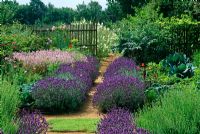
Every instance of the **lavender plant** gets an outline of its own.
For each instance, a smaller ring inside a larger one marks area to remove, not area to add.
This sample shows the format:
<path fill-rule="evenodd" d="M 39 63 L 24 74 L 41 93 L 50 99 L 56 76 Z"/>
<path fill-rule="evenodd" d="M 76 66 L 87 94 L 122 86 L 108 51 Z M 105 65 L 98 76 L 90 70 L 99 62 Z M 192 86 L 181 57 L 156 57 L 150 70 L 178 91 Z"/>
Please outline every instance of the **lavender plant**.
<path fill-rule="evenodd" d="M 112 62 L 107 69 L 104 75 L 105 78 L 111 77 L 115 75 L 131 76 L 136 76 L 134 77 L 138 76 L 137 73 L 137 68 L 136 63 L 132 60 L 127 58 L 121 57 L 117 59 Z M 127 72 L 128 70 L 128 74 Z"/>
<path fill-rule="evenodd" d="M 119 108 L 118 109 L 114 108 L 108 114 L 102 118 L 98 126 L 97 131 L 98 134 L 150 134 L 147 131 L 141 128 L 137 128 L 133 121 L 133 118 L 131 113 L 127 110 Z"/>
<path fill-rule="evenodd" d="M 57 71 L 56 69 L 55 75 L 56 73 L 56 77 L 58 77 L 66 79 L 76 80 L 80 82 L 85 88 L 87 91 L 92 85 L 92 80 L 90 76 L 90 74 L 85 71 L 82 71 L 84 70 L 77 68 L 77 70 L 74 66 L 74 64 L 62 64 L 58 69 Z"/>
<path fill-rule="evenodd" d="M 48 124 L 46 120 L 39 111 L 30 112 L 28 111 L 23 110 L 21 114 L 21 116 L 19 122 L 19 128 L 17 134 L 45 134 L 47 132 L 48 128 Z"/>
<path fill-rule="evenodd" d="M 139 79 L 131 77 L 127 77 L 118 75 L 116 76 L 110 77 L 105 80 L 104 81 L 103 83 L 97 86 L 97 90 L 94 96 L 93 100 L 93 104 L 99 107 L 100 110 L 104 112 L 108 111 L 114 107 L 125 107 L 131 110 L 132 111 L 136 110 L 139 107 L 144 103 L 145 96 L 144 95 L 144 83 L 139 80 Z"/>
<path fill-rule="evenodd" d="M 75 79 L 76 80 L 68 80 L 60 78 L 53 77 L 49 77 L 41 80 L 36 83 L 32 90 L 32 96 L 35 101 L 35 106 L 40 109 L 51 112 L 61 112 L 66 111 L 64 112 L 77 110 L 82 103 L 85 98 L 86 92 L 86 90 L 82 83 L 81 83 Z"/>

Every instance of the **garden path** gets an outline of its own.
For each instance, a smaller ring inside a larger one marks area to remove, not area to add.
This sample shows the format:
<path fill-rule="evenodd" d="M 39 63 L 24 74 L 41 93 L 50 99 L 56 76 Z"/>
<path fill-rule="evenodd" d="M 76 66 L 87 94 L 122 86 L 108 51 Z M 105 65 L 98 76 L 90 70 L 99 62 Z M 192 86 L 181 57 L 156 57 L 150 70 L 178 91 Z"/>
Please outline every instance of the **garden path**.
<path fill-rule="evenodd" d="M 99 72 L 100 74 L 95 81 L 95 83 L 94 85 L 88 93 L 88 97 L 85 104 L 84 105 L 79 112 L 75 113 L 68 114 L 56 115 L 47 115 L 44 117 L 48 120 L 50 119 L 61 118 L 71 119 L 80 118 L 100 118 L 104 115 L 103 114 L 99 112 L 97 108 L 93 106 L 92 101 L 94 95 L 96 91 L 96 86 L 101 83 L 103 82 L 103 75 L 105 72 L 110 63 L 115 60 L 118 56 L 113 54 L 110 54 L 108 58 L 102 60 L 100 66 Z M 70 132 L 60 133 L 48 132 L 48 134 L 86 134 L 82 132 Z"/>

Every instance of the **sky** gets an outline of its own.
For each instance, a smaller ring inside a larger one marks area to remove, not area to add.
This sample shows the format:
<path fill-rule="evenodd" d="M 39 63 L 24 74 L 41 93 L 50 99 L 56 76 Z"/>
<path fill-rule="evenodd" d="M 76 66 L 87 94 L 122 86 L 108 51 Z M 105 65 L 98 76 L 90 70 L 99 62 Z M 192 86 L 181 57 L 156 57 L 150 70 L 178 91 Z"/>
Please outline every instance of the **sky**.
<path fill-rule="evenodd" d="M 52 4 L 56 7 L 70 7 L 75 9 L 77 4 L 82 4 L 83 2 L 84 1 L 85 3 L 86 4 L 90 2 L 91 0 L 41 0 L 42 2 L 46 4 L 50 3 Z M 98 1 L 99 3 L 103 8 L 104 10 L 106 7 L 106 5 L 107 1 L 105 0 L 95 0 L 93 1 Z M 30 2 L 30 0 L 15 0 L 20 4 L 26 4 Z"/>

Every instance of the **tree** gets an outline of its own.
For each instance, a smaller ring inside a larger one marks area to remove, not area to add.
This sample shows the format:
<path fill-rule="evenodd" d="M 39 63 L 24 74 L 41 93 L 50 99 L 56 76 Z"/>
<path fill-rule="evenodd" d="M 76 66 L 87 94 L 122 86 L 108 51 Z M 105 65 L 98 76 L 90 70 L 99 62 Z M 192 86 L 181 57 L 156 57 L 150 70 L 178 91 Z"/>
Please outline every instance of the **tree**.
<path fill-rule="evenodd" d="M 109 4 L 110 3 L 117 2 L 120 4 L 121 8 L 122 12 L 123 10 L 124 15 L 131 14 L 129 15 L 134 15 L 135 11 L 134 8 L 137 7 L 141 7 L 148 3 L 150 0 L 107 0 Z"/>
<path fill-rule="evenodd" d="M 102 9 L 102 6 L 96 1 L 92 1 L 87 5 L 84 3 L 77 5 L 76 13 L 77 11 L 77 17 L 76 15 L 77 20 L 85 19 L 89 21 L 91 21 L 102 22 L 104 17 Z"/>
<path fill-rule="evenodd" d="M 107 18 L 108 21 L 115 22 L 122 19 L 124 15 L 120 4 L 118 4 L 120 3 L 114 0 L 107 0 L 109 1 L 107 5 L 107 7 L 105 11 Z"/>
<path fill-rule="evenodd" d="M 0 3 L 0 12 L 1 10 L 0 17 L 0 24 L 3 24 L 12 23 L 13 20 L 14 22 L 14 17 L 18 8 L 18 3 L 14 0 L 15 1 L 9 0 L 2 0 Z"/>
<path fill-rule="evenodd" d="M 44 17 L 47 10 L 47 8 L 43 2 L 39 0 L 31 0 L 30 4 L 29 17 L 30 23 L 33 24 L 38 20 L 41 21 L 43 17 Z"/>

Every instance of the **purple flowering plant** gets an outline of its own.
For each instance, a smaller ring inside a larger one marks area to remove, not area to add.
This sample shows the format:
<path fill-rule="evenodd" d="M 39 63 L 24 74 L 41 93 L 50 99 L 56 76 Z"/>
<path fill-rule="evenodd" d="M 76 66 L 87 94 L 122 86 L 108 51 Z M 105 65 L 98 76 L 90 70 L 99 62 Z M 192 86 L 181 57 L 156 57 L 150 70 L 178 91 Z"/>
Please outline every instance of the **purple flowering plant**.
<path fill-rule="evenodd" d="M 104 77 L 106 80 L 109 76 L 110 77 L 117 75 L 130 76 L 135 77 L 139 77 L 137 70 L 137 66 L 135 62 L 131 59 L 123 57 L 121 57 L 117 59 L 112 62 L 108 67 L 104 75 Z"/>
<path fill-rule="evenodd" d="M 92 82 L 94 79 L 98 74 L 98 62 L 95 58 L 91 57 L 87 57 L 86 61 L 78 61 L 74 63 L 65 64 L 61 64 L 55 72 L 53 76 L 45 78 L 41 80 L 36 83 L 32 90 L 32 97 L 34 98 L 36 107 L 45 111 L 56 112 L 69 112 L 78 110 L 78 109 L 84 101 L 85 100 L 87 91 L 90 89 L 93 83 Z"/>
<path fill-rule="evenodd" d="M 120 108 L 112 108 L 110 112 L 101 119 L 99 124 L 98 125 L 97 130 L 97 134 L 148 134 L 150 133 L 141 128 L 137 128 L 134 122 L 133 123 L 133 118 L 131 113 L 127 110 Z"/>
<path fill-rule="evenodd" d="M 106 112 L 108 111 L 114 107 L 120 107 L 127 108 L 132 111 L 134 111 L 138 108 L 143 105 L 145 97 L 144 92 L 144 83 L 139 80 L 138 78 L 122 76 L 118 75 L 116 76 L 110 77 L 105 80 L 104 81 L 103 83 L 97 86 L 97 90 L 94 96 L 93 100 L 93 104 L 97 106 L 98 106 L 101 111 Z"/>
<path fill-rule="evenodd" d="M 73 111 L 79 108 L 85 98 L 86 91 L 84 86 L 82 84 L 75 80 L 67 80 L 60 78 L 52 77 L 48 77 L 37 82 L 33 88 L 32 91 L 32 96 L 35 101 L 35 105 L 36 107 L 45 111 L 54 112 Z"/>
<path fill-rule="evenodd" d="M 33 112 L 28 111 L 24 110 L 22 110 L 21 115 L 19 121 L 19 128 L 17 134 L 45 134 L 47 132 L 48 128 L 48 124 L 46 120 L 40 112 L 36 110 Z"/>

